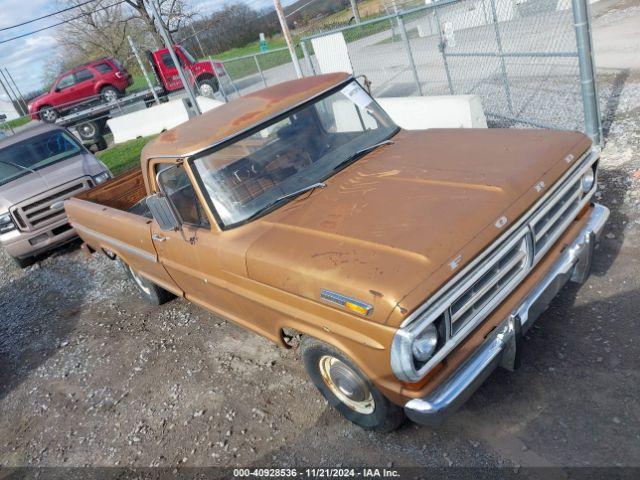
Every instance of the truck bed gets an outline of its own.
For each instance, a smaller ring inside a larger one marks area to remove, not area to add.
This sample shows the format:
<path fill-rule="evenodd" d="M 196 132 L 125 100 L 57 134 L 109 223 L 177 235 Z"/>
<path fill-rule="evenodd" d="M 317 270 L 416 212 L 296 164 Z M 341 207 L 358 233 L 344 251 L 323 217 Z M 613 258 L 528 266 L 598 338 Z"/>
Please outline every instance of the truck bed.
<path fill-rule="evenodd" d="M 182 294 L 158 260 L 158 255 L 152 240 L 152 226 L 154 221 L 148 213 L 144 200 L 147 194 L 141 169 L 136 169 L 124 173 L 91 190 L 69 199 L 64 204 L 70 222 L 84 242 L 96 251 L 102 251 L 112 258 L 117 257 L 134 270 L 164 288 L 178 295 Z"/>

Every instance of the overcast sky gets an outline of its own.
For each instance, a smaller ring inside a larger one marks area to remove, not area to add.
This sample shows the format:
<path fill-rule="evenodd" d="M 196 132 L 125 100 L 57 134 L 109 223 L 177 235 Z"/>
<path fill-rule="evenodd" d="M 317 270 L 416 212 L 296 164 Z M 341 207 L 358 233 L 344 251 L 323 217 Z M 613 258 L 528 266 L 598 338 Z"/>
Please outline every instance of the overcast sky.
<path fill-rule="evenodd" d="M 56 42 L 54 36 L 55 29 L 50 29 L 24 38 L 0 44 L 0 67 L 7 68 L 15 80 L 23 94 L 42 87 L 41 83 L 45 66 L 48 59 L 56 53 Z M 64 2 L 57 2 L 50 0 L 1 0 L 0 28 L 10 26 L 60 9 Z M 208 14 L 218 9 L 226 3 L 231 3 L 242 1 L 257 8 L 273 6 L 273 0 L 187 0 L 195 10 L 203 14 Z M 59 16 L 54 16 L 34 23 L 8 30 L 0 31 L 0 41 L 50 25 L 58 22 Z M 283 5 L 289 4 L 296 0 L 282 0 Z M 4 92 L 0 91 L 0 98 L 6 99 Z"/>

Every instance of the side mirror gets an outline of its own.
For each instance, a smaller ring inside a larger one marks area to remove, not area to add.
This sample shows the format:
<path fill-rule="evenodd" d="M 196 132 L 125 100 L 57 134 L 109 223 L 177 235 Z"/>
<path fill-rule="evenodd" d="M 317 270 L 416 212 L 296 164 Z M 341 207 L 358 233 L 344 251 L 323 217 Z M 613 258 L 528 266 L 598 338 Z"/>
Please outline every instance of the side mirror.
<path fill-rule="evenodd" d="M 157 222 L 163 231 L 171 231 L 180 228 L 181 223 L 172 206 L 166 196 L 158 194 L 154 194 L 146 197 L 146 203 L 153 217 Z"/>

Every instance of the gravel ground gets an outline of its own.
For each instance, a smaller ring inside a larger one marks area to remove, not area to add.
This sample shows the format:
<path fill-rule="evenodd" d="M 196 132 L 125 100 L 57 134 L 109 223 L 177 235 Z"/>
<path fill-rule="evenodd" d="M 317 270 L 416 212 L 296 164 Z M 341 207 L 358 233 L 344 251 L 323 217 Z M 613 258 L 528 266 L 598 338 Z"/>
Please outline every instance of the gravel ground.
<path fill-rule="evenodd" d="M 160 307 L 146 306 L 121 268 L 97 254 L 88 260 L 75 246 L 58 251 L 31 268 L 20 271 L 0 252 L 0 466 L 231 466 L 264 465 L 489 466 L 640 466 L 640 384 L 637 315 L 640 305 L 640 158 L 640 73 L 619 71 L 600 75 L 607 142 L 603 152 L 599 198 L 613 212 L 596 255 L 593 274 L 583 287 L 567 286 L 529 333 L 523 352 L 523 367 L 515 373 L 496 371 L 454 418 L 437 430 L 410 424 L 389 435 L 368 433 L 346 422 L 326 404 L 308 381 L 296 351 L 281 350 L 265 340 L 180 299 Z"/>

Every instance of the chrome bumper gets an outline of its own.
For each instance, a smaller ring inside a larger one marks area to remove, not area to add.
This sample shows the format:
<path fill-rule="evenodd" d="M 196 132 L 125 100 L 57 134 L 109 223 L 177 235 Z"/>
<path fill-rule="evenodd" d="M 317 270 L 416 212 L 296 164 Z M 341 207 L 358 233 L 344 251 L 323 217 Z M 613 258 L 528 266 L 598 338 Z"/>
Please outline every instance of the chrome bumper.
<path fill-rule="evenodd" d="M 408 418 L 417 423 L 436 427 L 449 415 L 462 405 L 492 372 L 499 365 L 512 370 L 516 361 L 516 342 L 545 309 L 564 285 L 570 280 L 582 283 L 589 275 L 594 247 L 609 215 L 609 210 L 601 205 L 595 204 L 587 223 L 573 242 L 563 250 L 560 256 L 545 275 L 507 319 L 494 329 L 484 342 L 469 358 L 464 361 L 450 377 L 425 397 L 411 400 L 404 405 L 405 412 Z"/>

